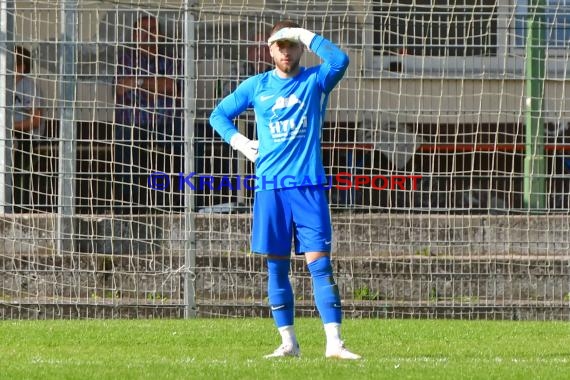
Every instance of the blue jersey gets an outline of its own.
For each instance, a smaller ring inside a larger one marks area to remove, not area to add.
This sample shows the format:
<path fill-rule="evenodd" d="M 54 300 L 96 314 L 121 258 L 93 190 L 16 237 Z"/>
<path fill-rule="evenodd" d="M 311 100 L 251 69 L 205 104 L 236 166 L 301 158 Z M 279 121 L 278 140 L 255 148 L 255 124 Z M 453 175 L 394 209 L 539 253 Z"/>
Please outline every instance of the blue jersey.
<path fill-rule="evenodd" d="M 210 123 L 227 143 L 237 131 L 233 119 L 250 107 L 254 109 L 259 147 L 259 155 L 256 161 L 256 191 L 310 185 L 325 184 L 326 180 L 321 153 L 321 130 L 329 94 L 342 77 L 349 63 L 348 56 L 332 43 L 321 36 L 316 35 L 313 39 L 309 48 L 324 61 L 321 65 L 308 68 L 301 67 L 300 71 L 294 78 L 280 78 L 274 70 L 251 77 L 238 86 L 236 90 L 221 101 L 211 114 Z"/>

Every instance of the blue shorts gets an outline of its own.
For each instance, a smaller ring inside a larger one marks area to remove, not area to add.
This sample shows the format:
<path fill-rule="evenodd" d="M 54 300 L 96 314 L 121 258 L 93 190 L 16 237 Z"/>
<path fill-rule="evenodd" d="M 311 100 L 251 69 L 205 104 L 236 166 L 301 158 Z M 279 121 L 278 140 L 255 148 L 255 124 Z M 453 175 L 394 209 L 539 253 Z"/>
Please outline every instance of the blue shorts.
<path fill-rule="evenodd" d="M 324 189 L 312 186 L 305 187 L 268 190 L 255 192 L 253 216 L 252 237 L 252 249 L 253 253 L 289 256 L 291 252 L 291 242 L 294 237 L 296 255 L 308 252 L 331 252 L 332 229 L 327 197 Z"/>

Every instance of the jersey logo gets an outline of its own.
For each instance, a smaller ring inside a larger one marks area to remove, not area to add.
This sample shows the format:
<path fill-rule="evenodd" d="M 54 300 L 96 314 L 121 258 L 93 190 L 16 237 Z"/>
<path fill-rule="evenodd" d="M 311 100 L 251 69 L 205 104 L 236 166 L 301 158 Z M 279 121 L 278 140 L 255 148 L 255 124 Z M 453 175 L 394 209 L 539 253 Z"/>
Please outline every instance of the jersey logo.
<path fill-rule="evenodd" d="M 302 109 L 303 105 L 299 98 L 294 94 L 290 95 L 292 96 L 286 97 L 278 97 L 272 109 L 272 111 L 277 111 L 275 110 L 291 107 L 299 103 Z"/>
<path fill-rule="evenodd" d="M 282 142 L 282 141 L 305 137 L 307 130 L 307 117 L 303 116 L 299 122 L 293 119 L 288 119 L 280 121 L 270 122 L 269 127 L 270 132 L 275 143 L 276 142 Z"/>
<path fill-rule="evenodd" d="M 260 99 L 261 101 L 265 101 L 273 97 L 275 95 L 263 95 L 265 96 L 260 96 Z"/>

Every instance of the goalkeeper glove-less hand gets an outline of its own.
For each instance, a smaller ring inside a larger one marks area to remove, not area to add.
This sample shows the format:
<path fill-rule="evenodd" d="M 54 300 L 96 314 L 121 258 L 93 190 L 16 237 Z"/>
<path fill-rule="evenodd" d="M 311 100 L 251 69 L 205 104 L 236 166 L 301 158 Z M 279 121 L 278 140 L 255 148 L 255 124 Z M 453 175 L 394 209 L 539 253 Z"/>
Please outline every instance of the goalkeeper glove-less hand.
<path fill-rule="evenodd" d="M 247 157 L 251 161 L 255 163 L 258 156 L 258 150 L 259 142 L 256 140 L 251 140 L 242 134 L 238 132 L 232 136 L 230 140 L 230 144 L 234 149 L 239 151 Z"/>
<path fill-rule="evenodd" d="M 303 28 L 282 28 L 271 36 L 268 40 L 268 44 L 270 45 L 275 42 L 281 40 L 287 40 L 296 43 L 302 43 L 308 48 L 316 34 L 310 31 Z"/>

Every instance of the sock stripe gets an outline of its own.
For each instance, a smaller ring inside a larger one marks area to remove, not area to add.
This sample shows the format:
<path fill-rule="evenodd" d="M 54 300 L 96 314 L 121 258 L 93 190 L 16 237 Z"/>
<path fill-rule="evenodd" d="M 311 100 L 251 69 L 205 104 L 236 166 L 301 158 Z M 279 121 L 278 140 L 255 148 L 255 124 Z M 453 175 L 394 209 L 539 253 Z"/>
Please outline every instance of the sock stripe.
<path fill-rule="evenodd" d="M 294 319 L 294 296 L 289 278 L 290 260 L 275 260 L 267 259 L 268 271 L 268 295 L 271 312 L 276 325 L 279 328 L 285 326 L 293 325 Z"/>

